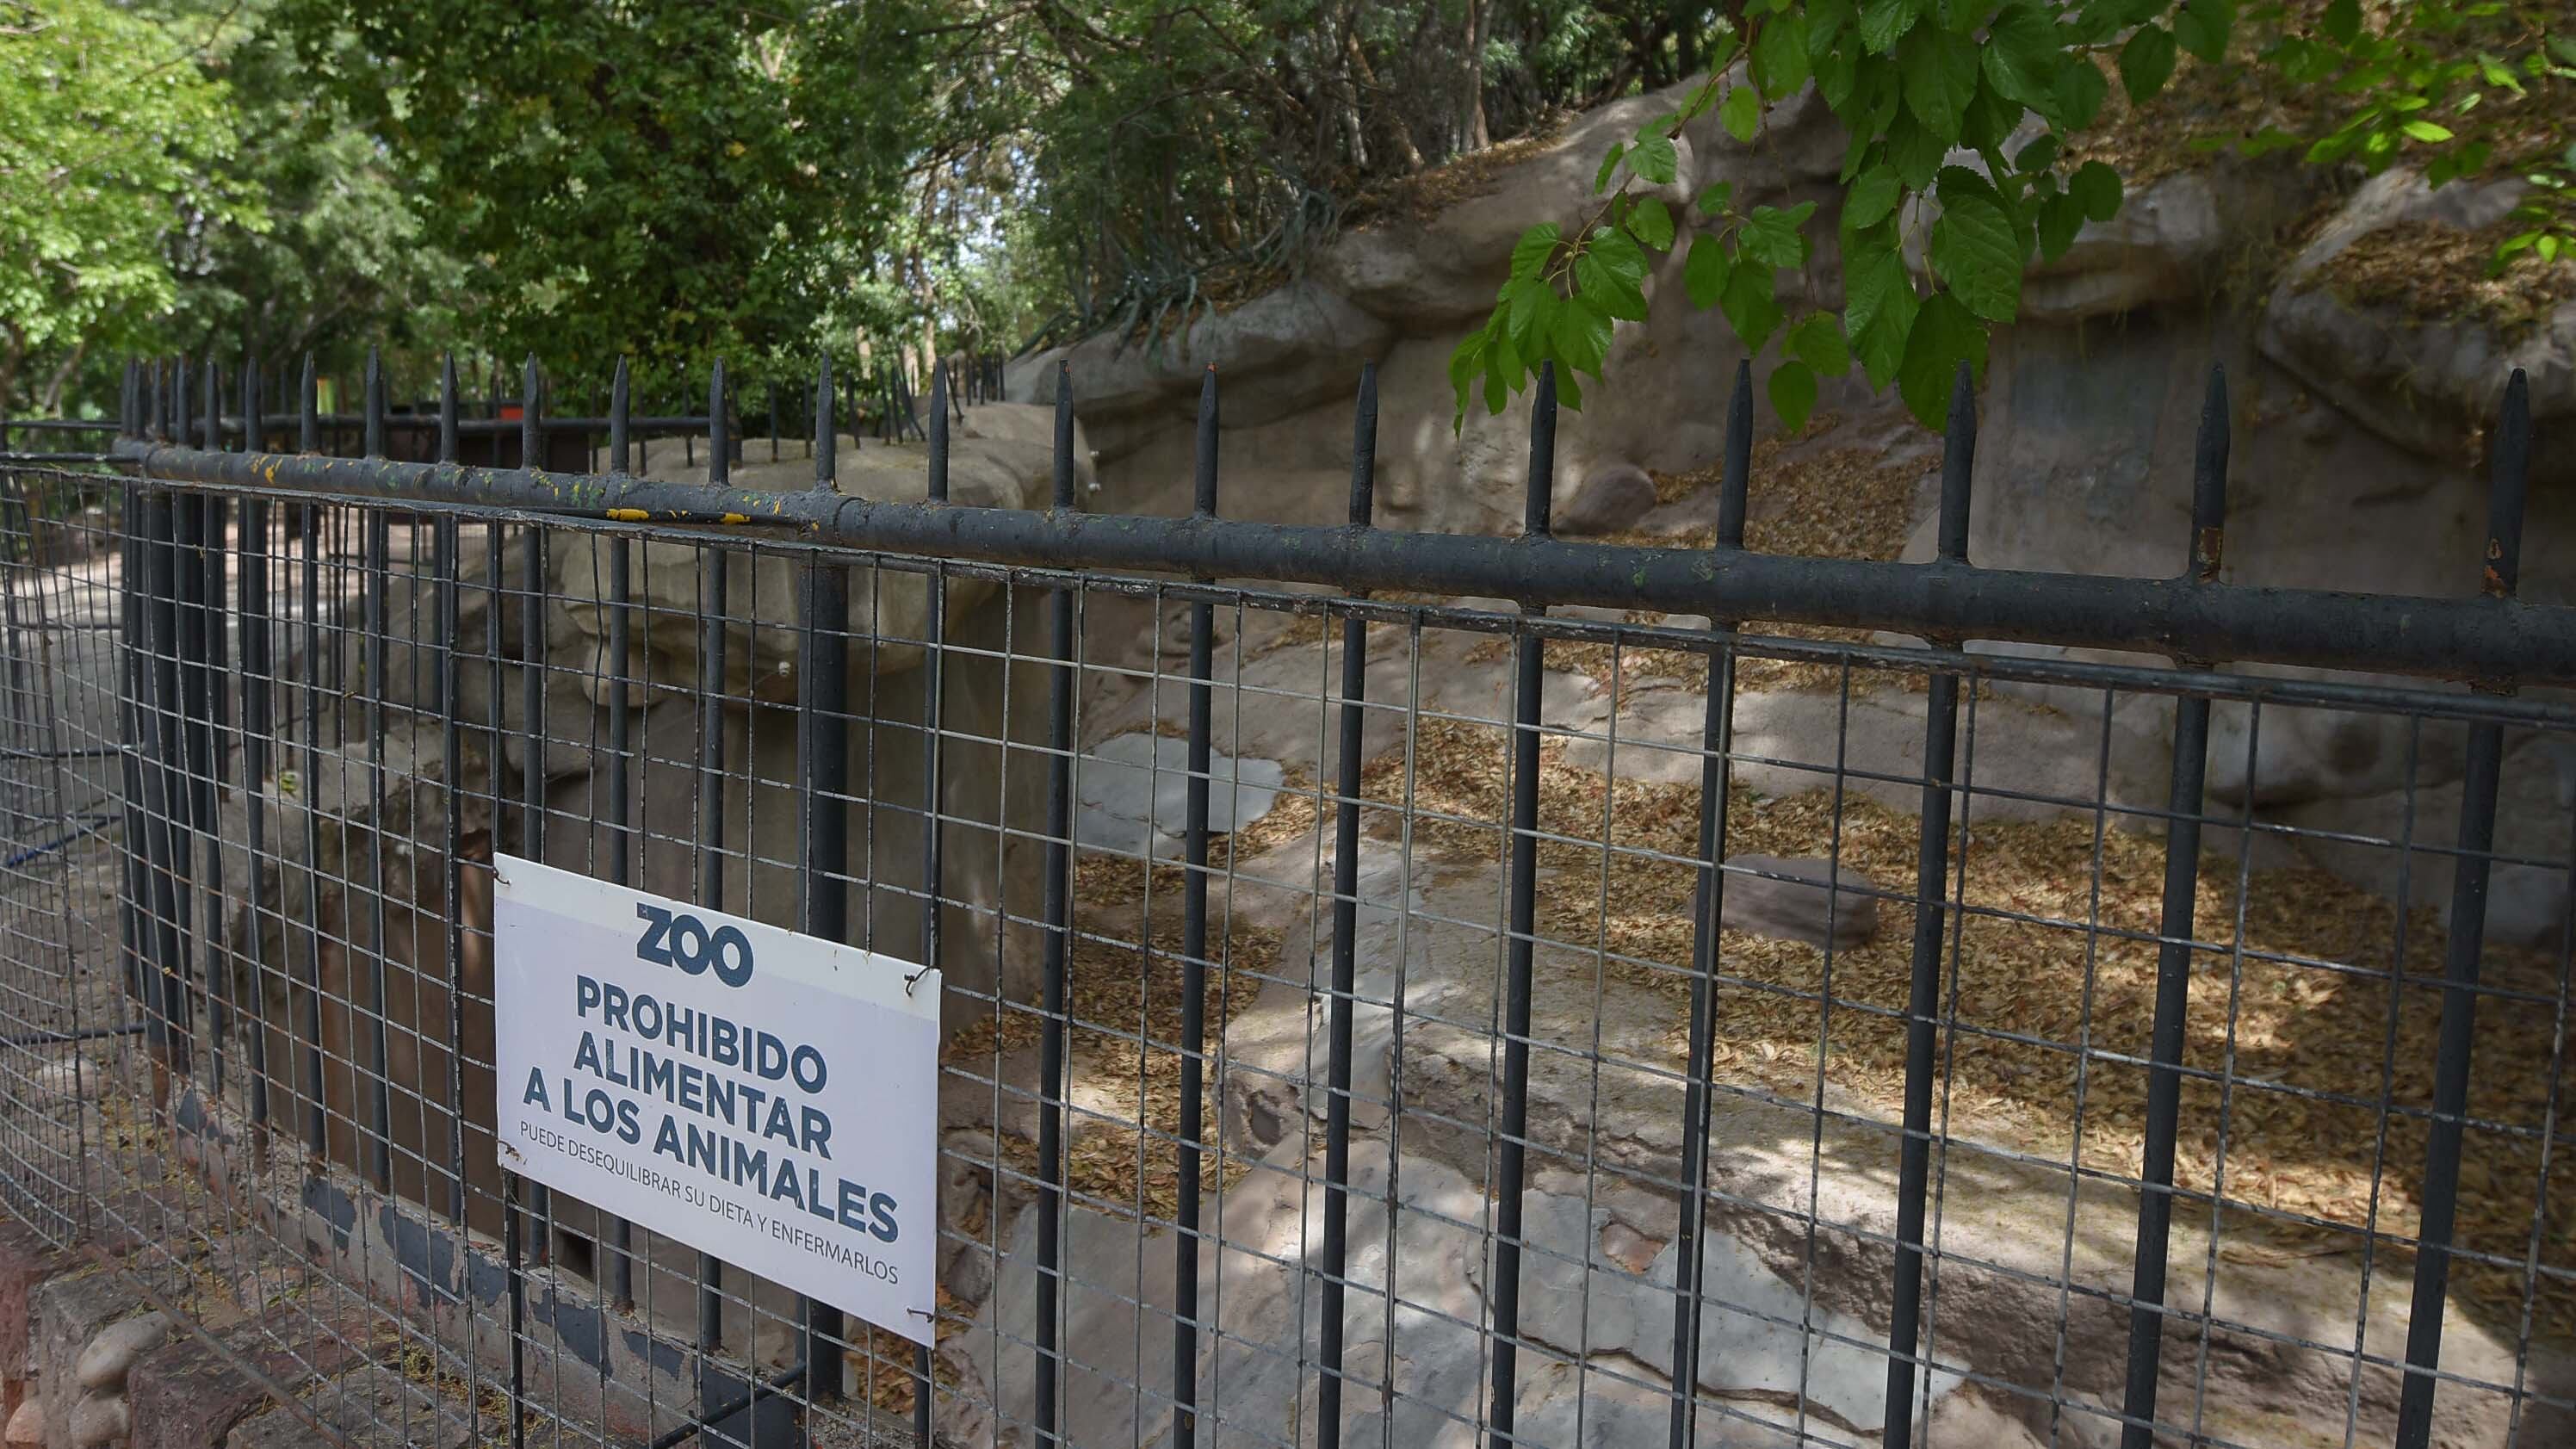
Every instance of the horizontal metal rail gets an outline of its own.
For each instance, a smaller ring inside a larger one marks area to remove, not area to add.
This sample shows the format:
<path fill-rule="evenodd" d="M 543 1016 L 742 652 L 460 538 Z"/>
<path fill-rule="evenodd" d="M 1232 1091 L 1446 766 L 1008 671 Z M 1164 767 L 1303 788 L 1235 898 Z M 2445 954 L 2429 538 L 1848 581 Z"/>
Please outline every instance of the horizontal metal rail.
<path fill-rule="evenodd" d="M 2442 679 L 2576 685 L 2576 608 L 2489 597 L 2447 599 L 1996 569 L 1949 561 L 1918 564 L 1576 542 L 1540 535 L 1511 538 L 1264 523 L 1204 516 L 1141 517 L 875 501 L 818 491 L 772 492 L 641 478 L 315 456 L 210 452 L 125 439 L 116 448 L 150 479 L 664 523 L 789 527 L 836 546 L 1030 566 L 1130 570 L 1319 584 L 1350 591 L 1400 589 L 1512 599 L 1531 606 L 1583 605 L 1896 632 L 1946 641 L 1989 640 L 2107 650 L 2157 650 L 2185 659 L 2348 669 Z"/>

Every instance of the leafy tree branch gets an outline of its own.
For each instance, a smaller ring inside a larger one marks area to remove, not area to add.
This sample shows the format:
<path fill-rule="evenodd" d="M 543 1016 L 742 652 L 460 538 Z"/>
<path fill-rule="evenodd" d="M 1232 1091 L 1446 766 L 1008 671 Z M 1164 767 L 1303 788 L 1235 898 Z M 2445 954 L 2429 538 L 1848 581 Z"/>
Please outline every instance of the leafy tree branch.
<path fill-rule="evenodd" d="M 2380 170 L 2406 159 L 2437 185 L 2468 177 L 2519 176 L 2528 189 L 2495 265 L 2576 257 L 2576 145 L 2568 144 L 2576 43 L 2560 6 L 2427 0 L 2413 4 L 2238 4 L 2226 0 L 1747 0 L 1729 45 L 1682 105 L 1607 148 L 1594 183 L 1602 204 L 1570 233 L 1551 221 L 1523 233 L 1487 324 L 1461 342 L 1450 361 L 1461 423 L 1474 400 L 1497 412 L 1550 361 L 1567 405 L 1581 406 L 1580 376 L 1601 377 L 1620 324 L 1646 320 L 1652 255 L 1683 248 L 1682 289 L 1693 308 L 1717 308 L 1750 353 L 1782 342 L 1766 384 L 1774 408 L 1793 429 L 1812 412 L 1821 381 L 1859 367 L 1873 388 L 1896 387 L 1918 420 L 1940 427 L 1950 379 L 1963 360 L 1982 371 L 1992 329 L 2018 316 L 2025 268 L 2064 255 L 2085 225 L 2114 219 L 2126 199 L 2120 173 L 2100 160 L 2079 159 L 2078 141 L 2102 120 L 2115 83 L 2133 108 L 2165 93 L 2187 58 L 2302 97 L 2307 120 L 2194 142 L 2251 156 L 2297 147 L 2306 165 Z M 1843 306 L 1793 313 L 1783 277 L 1811 263 L 1815 204 L 1739 207 L 1728 183 L 1705 186 L 1678 217 L 1657 193 L 1674 184 L 1684 129 L 1709 112 L 1737 142 L 1754 142 L 1772 110 L 1811 87 L 1848 134 L 1837 217 Z"/>

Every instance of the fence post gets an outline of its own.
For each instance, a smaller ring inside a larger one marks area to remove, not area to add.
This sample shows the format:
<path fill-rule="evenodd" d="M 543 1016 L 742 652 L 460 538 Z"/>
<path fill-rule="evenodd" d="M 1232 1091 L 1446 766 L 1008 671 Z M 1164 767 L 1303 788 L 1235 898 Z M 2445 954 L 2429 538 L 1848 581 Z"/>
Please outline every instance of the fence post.
<path fill-rule="evenodd" d="M 2207 696 L 2193 694 L 2178 701 L 2172 755 L 2156 993 L 2151 1031 L 2149 1080 L 2124 1398 L 2123 1449 L 2152 1449 L 2155 1434 L 2181 1085 L 2181 1069 L 2187 1013 L 2211 706 Z M 2221 558 L 2230 433 L 2224 373 L 2212 370 L 2196 452 L 2189 550 L 2193 582 L 2214 582 Z"/>
<path fill-rule="evenodd" d="M 198 704 L 202 757 L 194 763 L 192 819 L 203 836 L 203 969 L 208 1007 L 212 1097 L 218 1102 L 224 1097 L 226 1045 L 232 1026 L 230 953 L 226 928 L 221 829 L 217 811 L 230 753 L 226 743 L 229 636 L 224 565 L 229 504 L 222 495 L 201 493 L 193 500 L 197 516 L 197 543 L 193 558 L 183 558 L 197 600 L 199 649 L 189 657 L 197 682 L 190 695 Z M 210 351 L 205 370 L 202 446 L 208 452 L 222 451 L 220 371 Z"/>
<path fill-rule="evenodd" d="M 392 1101 L 389 1028 L 388 931 L 385 871 L 388 772 L 385 759 L 389 672 L 390 515 L 381 503 L 368 507 L 362 521 L 364 610 L 363 631 L 370 815 L 366 832 L 370 921 L 368 974 L 370 997 L 373 1079 L 371 1097 L 371 1178 L 381 1192 L 392 1192 Z M 386 406 L 384 375 L 380 355 L 371 347 L 363 380 L 363 434 L 366 458 L 383 457 Z"/>
<path fill-rule="evenodd" d="M 940 966 L 944 855 L 940 813 L 945 799 L 943 729 L 945 573 L 935 569 L 925 576 L 923 684 L 924 777 L 922 966 Z M 914 1444 L 932 1445 L 935 1384 L 931 1349 L 920 1345 L 915 1352 Z M 950 500 L 949 430 L 943 417 L 935 421 L 928 445 L 925 502 L 936 504 Z M 815 433 L 824 446 L 817 460 L 831 456 L 830 392 L 827 355 L 816 394 L 819 422 Z M 818 486 L 829 485 L 831 464 L 817 461 Z"/>
<path fill-rule="evenodd" d="M 1349 1194 L 1352 1065 L 1356 982 L 1356 915 L 1360 850 L 1360 798 L 1364 749 L 1368 621 L 1355 611 L 1345 616 L 1337 747 L 1327 1086 L 1328 1094 L 1320 1320 L 1317 1442 L 1320 1449 L 1339 1449 L 1342 1437 Z M 1355 530 L 1371 526 L 1378 408 L 1376 363 L 1364 364 L 1355 408 L 1348 520 Z M 1194 1082 L 1184 1097 L 1184 1109 L 1195 1122 L 1197 1090 Z M 1193 670 L 1201 666 L 1198 643 L 1204 632 L 1194 619 Z M 1391 1184 L 1387 1209 L 1392 1224 L 1398 1211 Z M 1391 1264 L 1386 1287 L 1392 1301 L 1394 1286 Z M 1195 1192 L 1195 1157 L 1191 1176 L 1184 1184 Z M 1411 890 L 1408 881 L 1397 888 L 1400 898 Z"/>
<path fill-rule="evenodd" d="M 1517 1359 L 1526 1166 L 1527 1101 L 1534 956 L 1539 753 L 1545 642 L 1523 625 L 1514 637 L 1514 713 L 1510 747 L 1511 810 L 1505 881 L 1507 907 L 1500 1119 L 1496 1143 L 1492 1367 L 1492 1391 L 1488 1420 L 1491 1443 L 1499 1448 L 1513 1442 L 1517 1397 Z M 1557 402 L 1553 363 L 1543 364 L 1533 398 L 1525 496 L 1524 539 L 1543 539 L 1550 533 Z M 1545 617 L 1545 606 L 1521 606 L 1526 617 Z"/>
<path fill-rule="evenodd" d="M 1039 1444 L 1050 1447 L 1058 1442 L 1061 1358 L 1060 1283 L 1065 1171 L 1062 1134 L 1066 1091 L 1066 983 L 1070 951 L 1071 799 L 1074 603 L 1069 587 L 1052 588 L 1049 603 L 1050 653 L 1047 798 L 1041 908 L 1044 924 L 1039 1149 L 1038 1262 L 1036 1266 L 1035 1418 Z M 1075 499 L 1074 423 L 1069 366 L 1060 360 L 1055 414 L 1052 507 L 1058 515 L 1069 514 Z"/>
<path fill-rule="evenodd" d="M 799 574 L 799 799 L 803 848 L 799 876 L 804 932 L 827 941 L 844 942 L 848 933 L 847 909 L 849 753 L 847 710 L 849 609 L 847 568 L 836 558 L 809 555 Z M 810 1296 L 802 1301 L 808 1403 L 837 1402 L 843 1390 L 842 1344 L 847 1341 L 848 1327 L 840 1310 Z M 829 451 L 817 454 L 818 482 L 829 484 L 835 465 Z M 776 417 L 776 388 L 771 388 L 771 415 Z M 812 1442 L 812 1415 L 806 1423 L 806 1442 Z"/>
<path fill-rule="evenodd" d="M 265 946 L 260 917 L 266 844 L 266 800 L 271 764 L 273 703 L 273 647 L 268 610 L 270 501 L 254 496 L 243 499 L 237 545 L 239 552 L 237 612 L 241 629 L 240 661 L 242 793 L 247 821 L 245 907 L 252 1026 L 249 1077 L 255 1151 L 265 1160 L 270 1102 Z M 255 358 L 246 358 L 242 369 L 241 398 L 244 452 L 265 453 L 261 370 Z"/>
<path fill-rule="evenodd" d="M 1698 876 L 1693 907 L 1692 967 L 1682 1142 L 1685 1195 L 1677 1221 L 1675 1302 L 1672 1340 L 1673 1398 L 1668 1438 L 1670 1449 L 1683 1449 L 1696 1442 L 1696 1413 L 1702 1321 L 1709 1161 L 1708 1144 L 1723 912 L 1737 652 L 1731 639 L 1712 650 L 1703 721 L 1698 840 Z M 1738 364 L 1729 404 L 1715 549 L 1738 554 L 1743 549 L 1753 428 L 1752 374 L 1750 360 Z M 1711 637 L 1732 635 L 1742 621 L 1710 619 Z"/>
<path fill-rule="evenodd" d="M 612 883 L 632 884 L 633 856 L 632 811 L 632 682 L 628 677 L 630 647 L 631 542 L 621 532 L 607 537 L 607 671 L 610 684 L 608 760 L 609 866 Z M 628 360 L 620 357 L 613 377 L 609 412 L 609 467 L 613 475 L 626 475 L 630 470 L 631 388 Z M 611 1219 L 610 1297 L 621 1312 L 634 1306 L 633 1224 L 621 1216 Z M 531 732 L 542 733 L 542 723 L 531 717 Z"/>
<path fill-rule="evenodd" d="M 1955 757 L 1959 673 L 1935 672 L 1929 680 L 1916 902 L 1907 1021 L 1908 1027 L 1896 1234 L 1896 1249 L 1885 1405 L 1884 1449 L 1908 1449 L 1913 1437 L 1912 1403 L 1919 1338 L 1924 1258 L 1924 1222 L 1931 1147 L 1930 1122 Z M 1965 566 L 1976 422 L 1972 373 L 1963 361 L 1954 380 L 1940 491 L 1937 555 L 1940 563 Z M 1957 651 L 1957 642 L 1936 640 L 1936 647 Z"/>
<path fill-rule="evenodd" d="M 1190 604 L 1181 982 L 1175 1252 L 1174 1442 L 1195 1443 L 1197 1422 L 1198 1292 L 1201 1258 L 1201 1182 L 1208 892 L 1209 815 L 1211 774 L 1213 605 L 1203 594 Z M 1204 370 L 1195 430 L 1194 517 L 1213 520 L 1218 508 L 1219 395 L 1217 371 L 1212 364 Z M 1147 832 L 1147 870 L 1152 870 L 1152 833 Z M 1195 582 L 1213 582 L 1203 574 Z"/>
<path fill-rule="evenodd" d="M 2398 1431 L 2397 1449 L 2425 1449 L 2430 1437 L 2456 1218 L 2459 1181 L 2503 745 L 2501 724 L 2488 719 L 2469 726 L 2426 1164 Z M 2481 571 L 2481 593 L 2502 605 L 2516 595 L 2532 432 L 2528 380 L 2519 367 L 2510 376 L 2492 458 L 2488 538 Z M 2482 693 L 2511 694 L 2515 684 L 2509 677 L 2475 681 Z"/>
<path fill-rule="evenodd" d="M 724 910 L 725 862 L 723 852 L 726 799 L 724 760 L 728 582 L 728 551 L 722 546 L 701 546 L 696 828 L 698 902 L 709 910 Z M 722 1347 L 722 1261 L 703 1250 L 697 1256 L 701 1412 L 710 1396 L 715 1352 Z M 720 357 L 712 369 L 709 392 L 710 450 L 708 486 L 720 489 L 729 479 L 729 433 L 726 422 L 726 376 Z"/>
<path fill-rule="evenodd" d="M 318 1158 L 328 1159 L 328 1120 L 323 1042 L 322 923 L 319 862 L 321 858 L 320 787 L 321 669 L 322 639 L 319 581 L 322 523 L 320 504 L 308 501 L 298 508 L 302 562 L 302 607 L 304 648 L 301 706 L 304 734 L 300 780 L 305 828 L 306 956 L 304 1074 L 306 1146 Z M 299 445 L 303 454 L 318 454 L 321 446 L 317 375 L 314 356 L 305 354 L 301 379 Z"/>

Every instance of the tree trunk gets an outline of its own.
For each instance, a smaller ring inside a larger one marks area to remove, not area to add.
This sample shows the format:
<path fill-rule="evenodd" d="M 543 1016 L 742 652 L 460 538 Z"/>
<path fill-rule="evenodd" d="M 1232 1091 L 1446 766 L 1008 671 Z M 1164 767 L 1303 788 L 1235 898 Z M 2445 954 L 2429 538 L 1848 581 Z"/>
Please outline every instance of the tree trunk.
<path fill-rule="evenodd" d="M 1483 149 L 1491 142 L 1484 104 L 1484 53 L 1488 38 L 1488 17 L 1486 0 L 1466 0 L 1463 36 L 1465 53 L 1462 71 L 1457 150 L 1461 152 Z"/>
<path fill-rule="evenodd" d="M 76 346 L 52 376 L 37 402 L 37 410 L 40 416 L 60 416 L 62 395 L 69 381 L 76 372 L 85 355 L 88 343 L 84 340 Z"/>

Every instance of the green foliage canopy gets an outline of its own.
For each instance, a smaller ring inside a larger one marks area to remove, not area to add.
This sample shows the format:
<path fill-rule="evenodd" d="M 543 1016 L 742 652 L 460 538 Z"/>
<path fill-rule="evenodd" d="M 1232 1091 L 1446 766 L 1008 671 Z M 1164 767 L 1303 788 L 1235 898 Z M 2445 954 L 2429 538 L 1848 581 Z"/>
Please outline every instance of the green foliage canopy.
<path fill-rule="evenodd" d="M 21 372 L 33 358 L 49 359 L 54 374 L 32 393 L 51 402 L 85 357 L 145 345 L 179 293 L 165 245 L 183 211 L 211 226 L 253 234 L 266 224 L 256 191 L 222 170 L 238 144 L 228 88 L 202 71 L 191 48 L 151 18 L 104 0 L 0 0 L 0 408 L 20 394 Z"/>

